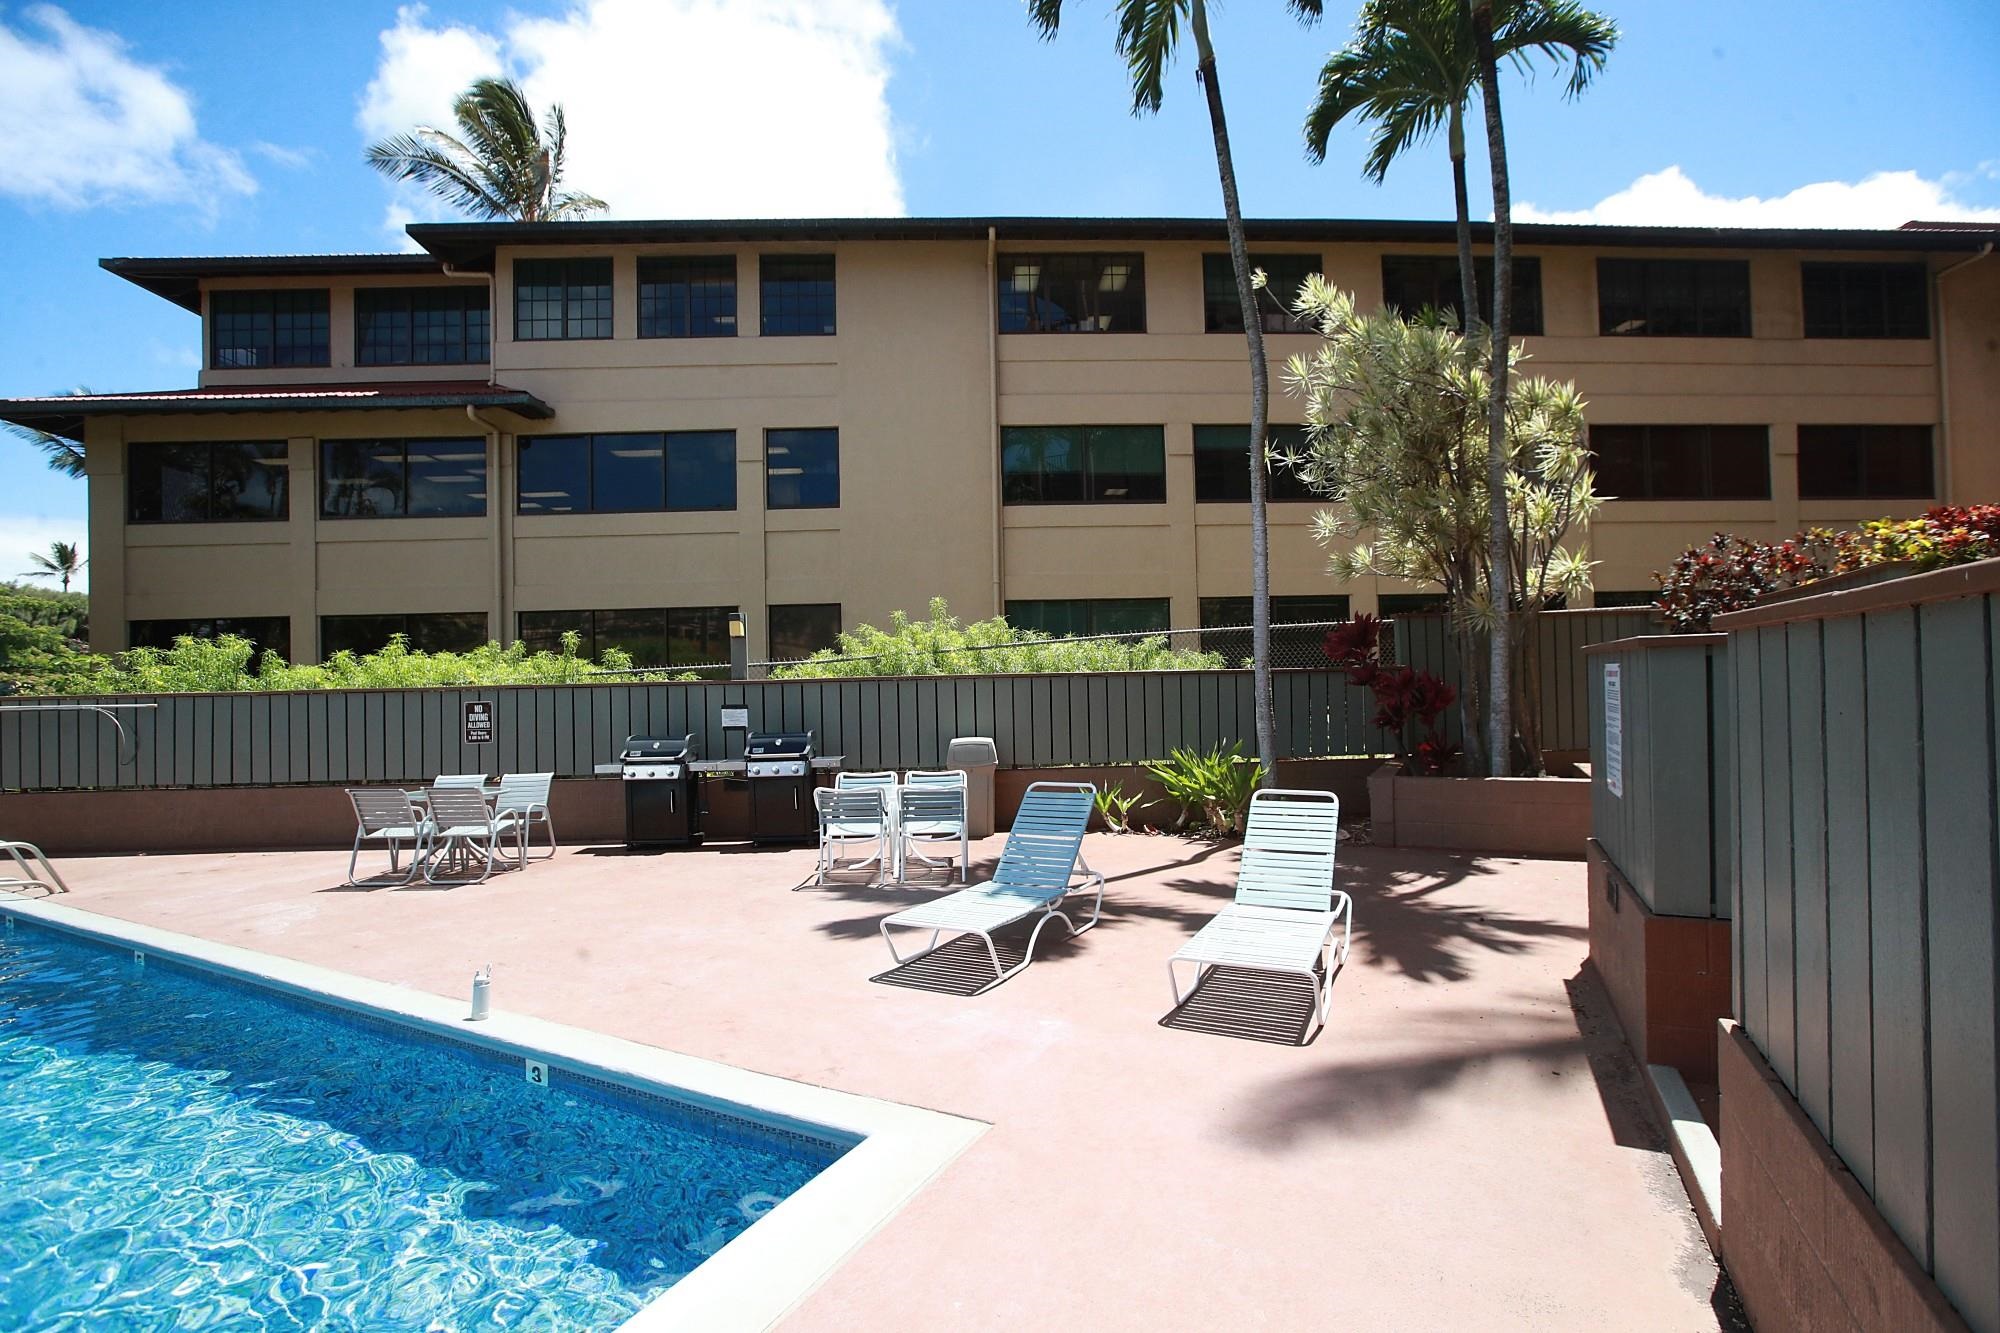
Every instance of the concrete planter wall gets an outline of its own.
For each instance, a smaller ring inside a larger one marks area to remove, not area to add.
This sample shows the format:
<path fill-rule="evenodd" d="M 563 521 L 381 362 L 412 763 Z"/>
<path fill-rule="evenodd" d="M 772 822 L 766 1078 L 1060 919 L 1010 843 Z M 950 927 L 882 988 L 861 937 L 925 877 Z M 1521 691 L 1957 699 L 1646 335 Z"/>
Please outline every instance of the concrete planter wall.
<path fill-rule="evenodd" d="M 1544 857 L 1583 858 L 1590 833 L 1590 780 L 1583 778 L 1463 778 L 1407 775 L 1399 760 L 1381 765 L 1369 778 L 1372 841 L 1377 845 Z"/>

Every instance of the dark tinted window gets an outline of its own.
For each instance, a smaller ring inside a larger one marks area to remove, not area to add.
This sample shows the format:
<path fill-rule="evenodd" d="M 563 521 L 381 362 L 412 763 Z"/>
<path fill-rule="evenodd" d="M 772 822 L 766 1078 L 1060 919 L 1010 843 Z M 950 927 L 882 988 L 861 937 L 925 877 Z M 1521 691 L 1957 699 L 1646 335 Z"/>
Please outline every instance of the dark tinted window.
<path fill-rule="evenodd" d="M 1290 313 L 1299 289 L 1309 275 L 1323 271 L 1321 256 L 1314 254 L 1251 254 L 1247 256 L 1252 270 L 1263 269 L 1268 284 L 1255 294 L 1263 331 L 1276 333 L 1313 331 Z M 1207 332 L 1243 332 L 1243 322 L 1231 256 L 1226 253 L 1203 255 L 1204 322 Z"/>
<path fill-rule="evenodd" d="M 1590 428 L 1597 494 L 1612 499 L 1770 499 L 1768 428 L 1761 426 L 1721 425 L 1597 425 Z"/>
<path fill-rule="evenodd" d="M 1450 603 L 1447 595 L 1440 593 L 1381 594 L 1378 599 L 1378 615 L 1385 620 L 1400 616 L 1444 612 L 1450 610 Z"/>
<path fill-rule="evenodd" d="M 1798 471 L 1800 496 L 1804 499 L 1918 499 L 1934 497 L 1932 429 L 1923 425 L 1801 425 L 1798 429 Z"/>
<path fill-rule="evenodd" d="M 602 339 L 612 337 L 612 261 L 608 258 L 553 260 L 517 260 L 514 265 L 515 337 L 519 340 Z"/>
<path fill-rule="evenodd" d="M 563 633 L 574 630 L 581 636 L 580 655 L 596 660 L 609 648 L 624 651 L 641 667 L 711 667 L 728 661 L 727 619 L 733 607 L 696 607 L 692 608 L 626 608 L 595 610 L 525 611 L 518 614 L 519 639 L 532 651 L 560 652 Z"/>
<path fill-rule="evenodd" d="M 135 523 L 182 523 L 285 520 L 289 515 L 289 471 L 285 441 L 262 442 L 134 443 L 128 447 L 128 520 Z"/>
<path fill-rule="evenodd" d="M 1920 264 L 1876 263 L 1801 263 L 1804 335 L 1809 338 L 1926 338 L 1930 335 L 1927 270 Z"/>
<path fill-rule="evenodd" d="M 231 617 L 227 618 L 141 620 L 128 622 L 128 641 L 131 647 L 171 648 L 175 639 L 183 635 L 212 640 L 231 634 L 248 640 L 253 644 L 252 666 L 256 666 L 266 650 L 271 651 L 286 659 L 290 659 L 290 620 L 286 617 Z"/>
<path fill-rule="evenodd" d="M 839 438 L 837 429 L 829 428 L 767 430 L 766 443 L 767 507 L 771 509 L 831 508 L 840 504 Z"/>
<path fill-rule="evenodd" d="M 1438 311 L 1455 327 L 1462 298 L 1458 260 L 1456 255 L 1382 256 L 1383 303 L 1410 319 L 1427 309 Z M 1510 329 L 1513 334 L 1533 336 L 1544 333 L 1539 258 L 1515 256 L 1511 265 Z M 1493 259 L 1482 255 L 1473 260 L 1479 319 L 1490 324 L 1492 315 Z"/>
<path fill-rule="evenodd" d="M 1347 620 L 1350 614 L 1350 599 L 1346 594 L 1275 596 L 1271 597 L 1272 665 L 1285 668 L 1314 668 L 1328 665 L 1320 645 L 1329 627 L 1322 622 Z M 1215 627 L 1249 627 L 1254 613 L 1251 597 L 1204 597 L 1199 602 L 1200 622 L 1205 631 L 1200 637 L 1201 650 L 1222 653 L 1230 666 L 1247 661 L 1252 655 L 1252 631 L 1248 628 L 1211 629 Z M 1304 622 L 1311 627 L 1290 630 L 1285 626 Z"/>
<path fill-rule="evenodd" d="M 1199 425 L 1194 428 L 1196 500 L 1204 502 L 1247 502 L 1250 497 L 1248 426 Z M 1273 501 L 1307 501 L 1316 498 L 1296 474 L 1281 463 L 1267 464 L 1266 498 Z M 1303 454 L 1306 448 L 1306 429 L 1298 425 L 1272 425 L 1268 432 L 1271 449 L 1284 454 Z"/>
<path fill-rule="evenodd" d="M 640 259 L 638 268 L 639 336 L 680 338 L 731 337 L 737 333 L 736 260 L 730 256 L 717 257 Z"/>
<path fill-rule="evenodd" d="M 648 512 L 734 509 L 736 501 L 733 431 L 695 432 L 645 432 L 519 437 L 517 512 L 526 515 L 596 512 Z"/>
<path fill-rule="evenodd" d="M 1748 263 L 1739 260 L 1607 259 L 1597 260 L 1601 335 L 1749 337 L 1751 329 Z"/>
<path fill-rule="evenodd" d="M 483 286 L 432 287 L 357 289 L 355 293 L 356 359 L 358 365 L 412 365 L 484 363 L 490 359 L 490 295 Z"/>
<path fill-rule="evenodd" d="M 218 291 L 210 293 L 210 366 L 217 369 L 317 366 L 329 365 L 329 292 L 324 289 L 261 291 Z"/>
<path fill-rule="evenodd" d="M 483 436 L 439 439 L 385 439 L 325 440 L 321 442 L 321 516 L 326 518 L 482 516 L 486 511 L 486 443 Z"/>
<path fill-rule="evenodd" d="M 1597 589 L 1592 592 L 1595 607 L 1601 609 L 1624 608 L 1649 608 L 1655 605 L 1660 595 L 1659 590 L 1615 590 Z"/>
<path fill-rule="evenodd" d="M 412 650 L 427 652 L 465 652 L 487 643 L 487 616 L 482 612 L 333 616 L 320 618 L 321 653 L 324 658 L 343 650 L 362 655 L 382 650 L 396 634 L 405 635 Z"/>
<path fill-rule="evenodd" d="M 1118 599 L 1074 599 L 1008 600 L 1005 605 L 1006 620 L 1016 628 L 1033 630 L 1056 637 L 1164 631 L 1170 627 L 1170 598 L 1122 598 Z"/>
<path fill-rule="evenodd" d="M 834 646 L 842 625 L 842 608 L 840 603 L 776 605 L 768 607 L 768 651 L 771 661 L 792 661 Z"/>
<path fill-rule="evenodd" d="M 1007 427 L 1002 431 L 1003 494 L 1008 504 L 1162 502 L 1165 498 L 1164 432 L 1160 426 L 1072 426 L 1068 427 Z"/>
<path fill-rule="evenodd" d="M 1006 333 L 1145 332 L 1146 322 L 1143 254 L 1111 254 L 1001 254 L 998 260 L 999 331 Z"/>
<path fill-rule="evenodd" d="M 813 256 L 763 256 L 760 261 L 760 308 L 762 333 L 767 336 L 830 335 L 836 333 L 835 262 L 832 255 Z"/>

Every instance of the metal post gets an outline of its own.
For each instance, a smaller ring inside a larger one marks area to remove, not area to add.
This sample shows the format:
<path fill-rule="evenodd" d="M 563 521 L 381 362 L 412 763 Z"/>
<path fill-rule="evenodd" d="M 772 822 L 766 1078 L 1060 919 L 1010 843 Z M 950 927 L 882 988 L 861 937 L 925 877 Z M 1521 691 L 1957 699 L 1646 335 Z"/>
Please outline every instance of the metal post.
<path fill-rule="evenodd" d="M 746 625 L 740 609 L 730 612 L 728 620 L 730 663 L 730 680 L 745 680 L 748 676 L 748 659 Z"/>

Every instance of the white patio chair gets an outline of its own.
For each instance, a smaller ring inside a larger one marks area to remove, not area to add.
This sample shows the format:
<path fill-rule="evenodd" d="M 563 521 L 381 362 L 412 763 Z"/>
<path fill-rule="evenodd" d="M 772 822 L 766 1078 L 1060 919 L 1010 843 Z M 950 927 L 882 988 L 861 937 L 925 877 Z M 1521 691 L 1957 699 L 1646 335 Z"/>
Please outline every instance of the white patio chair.
<path fill-rule="evenodd" d="M 19 876 L 0 876 L 0 890 L 44 889 L 49 893 L 68 893 L 69 889 L 44 853 L 34 844 L 23 841 L 0 840 L 0 848 L 20 870 Z"/>
<path fill-rule="evenodd" d="M 841 771 L 835 775 L 835 788 L 842 789 L 879 788 L 892 790 L 899 785 L 898 775 L 894 771 L 862 772 Z"/>
<path fill-rule="evenodd" d="M 1104 879 L 1088 868 L 1081 856 L 1081 844 L 1094 806 L 1095 788 L 1089 783 L 1036 782 L 1026 790 L 992 879 L 984 885 L 954 892 L 932 902 L 885 917 L 880 929 L 897 966 L 937 951 L 941 934 L 977 934 L 985 942 L 996 976 L 976 993 L 982 993 L 1030 965 L 1038 936 L 1051 920 L 1060 920 L 1073 936 L 1089 929 L 1100 920 Z M 1022 961 L 1011 968 L 1002 968 L 993 932 L 1030 918 L 1037 918 Z M 922 952 L 906 957 L 897 952 L 890 927 L 931 930 L 931 943 Z M 1068 895 L 1095 888 L 1090 917 L 1080 925 L 1061 909 Z"/>
<path fill-rule="evenodd" d="M 487 774 L 443 774 L 436 777 L 430 785 L 433 787 L 468 788 L 483 790 L 487 782 Z"/>
<path fill-rule="evenodd" d="M 402 884 L 413 882 L 420 869 L 424 853 L 428 846 L 430 826 L 425 816 L 415 808 L 407 792 L 398 788 L 347 789 L 357 820 L 357 830 L 351 853 L 348 886 L 362 884 L 356 875 L 359 854 L 365 843 L 385 843 L 389 853 L 389 874 L 403 873 Z M 405 842 L 410 846 L 411 858 L 407 872 L 402 872 L 398 864 L 399 852 Z"/>
<path fill-rule="evenodd" d="M 1339 801 L 1332 792 L 1268 788 L 1255 793 L 1250 805 L 1234 902 L 1211 920 L 1169 960 L 1170 979 L 1177 1006 L 1185 1002 L 1209 971 L 1216 966 L 1305 978 L 1311 986 L 1313 1026 L 1302 1039 L 1309 1039 L 1325 1021 L 1333 977 L 1349 953 L 1352 922 L 1352 899 L 1334 887 Z M 1183 994 L 1179 964 L 1194 966 L 1193 984 Z"/>
<path fill-rule="evenodd" d="M 892 852 L 891 823 L 884 791 L 880 787 L 814 788 L 814 799 L 818 820 L 818 856 L 811 885 L 823 885 L 828 875 L 839 869 L 858 870 L 873 865 L 876 870 L 875 885 L 880 886 L 887 877 Z M 854 844 L 873 844 L 873 856 L 841 864 L 842 851 Z"/>
<path fill-rule="evenodd" d="M 479 882 L 483 882 L 497 869 L 517 869 L 516 863 L 508 861 L 501 849 L 502 840 L 514 834 L 520 819 L 513 813 L 495 814 L 479 790 L 466 787 L 433 786 L 428 792 L 429 824 L 429 845 L 422 869 L 426 882 L 438 883 L 436 871 L 442 862 L 449 871 L 468 871 L 473 856 L 480 858 Z"/>
<path fill-rule="evenodd" d="M 960 883 L 965 883 L 969 875 L 969 837 L 966 788 L 963 783 L 930 785 L 916 781 L 918 774 L 911 773 L 911 782 L 900 790 L 896 828 L 896 879 L 902 881 L 911 857 L 927 866 L 944 865 L 948 872 L 952 861 L 957 859 Z M 945 853 L 936 859 L 923 854 L 920 847 Z M 956 858 L 948 851 L 953 842 L 957 843 Z"/>
<path fill-rule="evenodd" d="M 531 829 L 538 823 L 546 829 L 549 839 L 549 852 L 542 859 L 553 858 L 557 849 L 556 835 L 549 809 L 553 773 L 503 774 L 492 806 L 496 816 L 511 814 L 515 816 L 518 841 L 518 860 L 525 862 L 528 858 Z"/>
<path fill-rule="evenodd" d="M 967 778 L 965 771 L 959 769 L 939 770 L 916 770 L 912 769 L 905 776 L 904 783 L 908 786 L 932 786 L 966 788 Z"/>

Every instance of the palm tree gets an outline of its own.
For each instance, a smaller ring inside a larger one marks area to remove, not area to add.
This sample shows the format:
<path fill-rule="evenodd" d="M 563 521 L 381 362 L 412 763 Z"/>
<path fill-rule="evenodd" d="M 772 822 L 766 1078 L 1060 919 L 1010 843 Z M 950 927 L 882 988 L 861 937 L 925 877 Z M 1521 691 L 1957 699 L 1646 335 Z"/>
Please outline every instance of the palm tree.
<path fill-rule="evenodd" d="M 86 474 L 84 449 L 81 443 L 53 433 L 22 425 L 5 422 L 5 429 L 11 434 L 26 441 L 44 455 L 47 465 L 53 470 L 65 476 L 82 479 Z M 82 396 L 91 393 L 87 387 L 79 386 L 65 392 L 70 396 Z"/>
<path fill-rule="evenodd" d="M 1249 460 L 1252 549 L 1252 653 L 1257 751 L 1267 784 L 1275 780 L 1276 745 L 1270 671 L 1269 537 L 1266 490 L 1269 373 L 1254 280 L 1249 261 L 1216 58 L 1208 24 L 1207 0 L 1117 0 L 1117 53 L 1125 59 L 1133 89 L 1133 115 L 1157 112 L 1163 101 L 1163 78 L 1179 43 L 1181 26 L 1185 22 L 1195 42 L 1198 78 L 1205 93 L 1221 187 L 1229 246 L 1246 338 L 1252 389 Z M 1064 0 L 1028 0 L 1031 20 L 1044 39 L 1053 39 L 1059 27 Z M 1323 0 L 1286 0 L 1287 7 L 1307 24 L 1320 18 Z"/>
<path fill-rule="evenodd" d="M 79 575 L 86 561 L 81 557 L 80 548 L 75 544 L 57 540 L 52 542 L 46 552 L 30 552 L 30 559 L 35 568 L 21 576 L 29 578 L 56 578 L 60 580 L 61 592 L 69 593 L 71 581 Z"/>
<path fill-rule="evenodd" d="M 562 106 L 554 104 L 540 128 L 521 88 L 512 80 L 485 78 L 477 80 L 452 104 L 460 135 L 426 126 L 376 142 L 366 150 L 367 163 L 393 180 L 420 182 L 435 195 L 476 216 L 530 222 L 565 220 L 604 210 L 608 205 L 595 197 L 561 189 L 566 150 L 566 124 Z"/>

